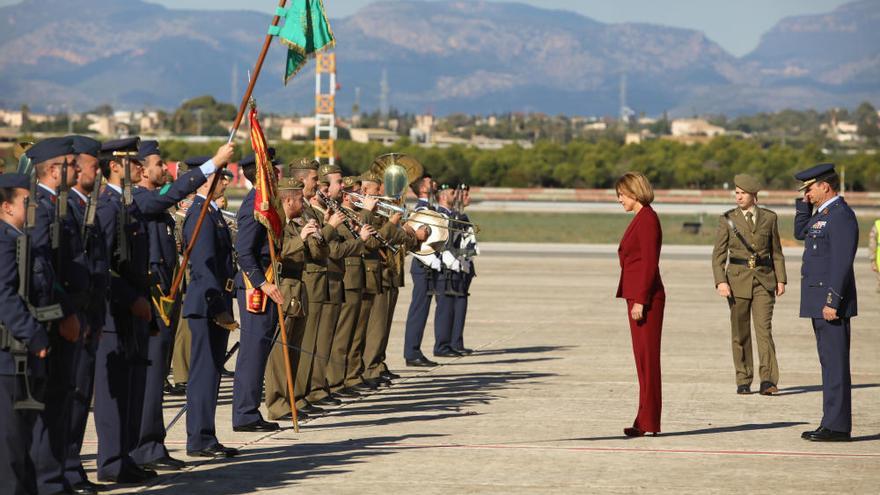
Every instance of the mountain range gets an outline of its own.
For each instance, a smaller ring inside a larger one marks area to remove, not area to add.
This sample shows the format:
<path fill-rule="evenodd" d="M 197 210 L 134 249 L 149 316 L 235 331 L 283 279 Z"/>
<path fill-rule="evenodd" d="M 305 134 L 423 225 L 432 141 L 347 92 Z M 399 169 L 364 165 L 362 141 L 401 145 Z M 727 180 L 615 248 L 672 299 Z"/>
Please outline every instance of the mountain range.
<path fill-rule="evenodd" d="M 359 87 L 361 108 L 368 111 L 378 109 L 382 72 L 387 73 L 390 106 L 403 111 L 443 114 L 536 111 L 553 114 L 616 115 L 620 108 L 621 81 L 625 78 L 627 106 L 646 114 L 745 113 L 793 108 L 852 107 L 865 100 L 880 104 L 880 1 L 864 0 L 848 3 L 826 14 L 785 18 L 763 36 L 757 49 L 743 57 L 733 56 L 699 31 L 641 23 L 606 24 L 568 11 L 543 9 L 522 4 L 480 1 L 445 2 L 402 0 L 375 2 L 347 17 L 330 21 L 337 39 L 338 113 L 348 114 Z M 0 10 L 0 106 L 15 107 L 25 102 L 35 109 L 86 109 L 106 102 L 117 108 L 174 108 L 188 98 L 208 93 L 223 101 L 238 101 L 269 24 L 272 2 L 267 2 L 266 12 L 175 10 L 137 0 L 26 0 Z M 266 111 L 312 113 L 314 104 L 314 72 L 311 65 L 285 87 L 281 86 L 285 48 L 274 43 L 254 94 Z"/>

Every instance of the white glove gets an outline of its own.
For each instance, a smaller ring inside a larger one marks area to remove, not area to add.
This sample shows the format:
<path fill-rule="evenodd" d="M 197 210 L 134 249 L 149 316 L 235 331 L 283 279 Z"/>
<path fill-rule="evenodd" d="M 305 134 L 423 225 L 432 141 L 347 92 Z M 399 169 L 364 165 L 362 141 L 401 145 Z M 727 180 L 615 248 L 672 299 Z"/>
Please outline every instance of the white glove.
<path fill-rule="evenodd" d="M 459 260 L 455 259 L 449 268 L 454 272 L 460 272 L 461 270 L 461 264 Z"/>
<path fill-rule="evenodd" d="M 453 265 L 457 260 L 455 256 L 449 251 L 444 251 L 441 256 L 443 262 L 446 267 L 452 269 Z"/>
<path fill-rule="evenodd" d="M 430 263 L 430 268 L 438 272 L 442 270 L 442 266 L 440 258 L 439 258 L 435 257 L 433 257 Z"/>

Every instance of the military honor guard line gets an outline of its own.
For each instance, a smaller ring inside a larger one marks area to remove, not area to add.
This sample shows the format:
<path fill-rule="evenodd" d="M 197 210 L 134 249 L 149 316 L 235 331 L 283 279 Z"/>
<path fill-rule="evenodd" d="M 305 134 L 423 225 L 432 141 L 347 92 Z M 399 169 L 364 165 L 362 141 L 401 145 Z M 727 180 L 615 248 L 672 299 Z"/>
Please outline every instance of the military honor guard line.
<path fill-rule="evenodd" d="M 184 159 L 189 170 L 170 181 L 158 142 L 130 138 L 102 143 L 80 135 L 42 140 L 26 150 L 19 173 L 0 174 L 0 268 L 2 343 L 0 354 L 0 476 L 3 493 L 96 493 L 101 486 L 88 479 L 80 456 L 90 408 L 98 437 L 97 482 L 144 484 L 157 477 L 157 471 L 181 470 L 186 462 L 172 457 L 164 444 L 168 428 L 163 419 L 163 394 L 185 394 L 186 451 L 190 457 L 225 458 L 239 454 L 218 439 L 215 418 L 221 376 L 234 355 L 232 426 L 236 432 L 272 432 L 280 429 L 279 421 L 297 422 L 388 385 L 398 377 L 386 364 L 392 317 L 405 281 L 405 257 L 411 253 L 412 298 L 407 312 L 403 353 L 407 367 L 435 367 L 434 359 L 468 356 L 464 335 L 479 230 L 464 213 L 471 200 L 467 184 L 436 184 L 413 157 L 393 153 L 377 157 L 368 172 L 347 177 L 340 167 L 305 158 L 286 163 L 269 148 L 238 161 L 243 174 L 254 185 L 234 215 L 223 209 L 223 194 L 230 178 L 225 168 L 235 155 L 235 144 L 223 144 L 214 155 Z M 831 164 L 822 164 L 795 175 L 803 184 L 796 206 L 795 237 L 804 240 L 800 316 L 811 321 L 823 370 L 823 414 L 819 426 L 802 437 L 814 441 L 848 441 L 852 429 L 849 367 L 850 319 L 857 314 L 853 266 L 859 231 L 853 212 L 839 194 L 840 180 Z M 774 300 L 785 293 L 786 274 L 775 213 L 757 205 L 760 183 L 746 175 L 736 176 L 736 206 L 719 218 L 711 264 L 717 293 L 729 303 L 736 393 L 748 394 L 755 379 L 750 322 L 754 323 L 759 359 L 757 376 L 760 394 L 774 395 L 780 379 L 771 327 Z M 623 435 L 640 436 L 661 432 L 660 347 L 666 295 L 659 269 L 662 235 L 649 180 L 639 173 L 627 173 L 616 184 L 619 201 L 634 216 L 619 245 L 621 272 L 617 296 L 625 300 L 640 388 L 638 415 Z M 434 309 L 434 345 L 429 357 L 421 349 L 431 305 Z M 409 187 L 418 199 L 413 209 L 401 201 Z M 236 347 L 228 347 L 231 331 L 240 331 Z M 267 211 L 278 220 L 266 224 Z"/>

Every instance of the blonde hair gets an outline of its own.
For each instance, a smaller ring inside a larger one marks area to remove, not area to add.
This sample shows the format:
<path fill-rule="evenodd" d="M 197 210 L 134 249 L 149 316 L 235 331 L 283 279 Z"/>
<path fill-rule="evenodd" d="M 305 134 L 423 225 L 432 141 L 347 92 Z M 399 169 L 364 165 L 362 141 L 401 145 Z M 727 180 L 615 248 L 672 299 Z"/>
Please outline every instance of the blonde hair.
<path fill-rule="evenodd" d="M 635 199 L 644 206 L 651 204 L 654 199 L 654 191 L 652 186 L 646 176 L 638 172 L 627 172 L 615 182 L 615 189 L 618 194 L 624 194 Z"/>

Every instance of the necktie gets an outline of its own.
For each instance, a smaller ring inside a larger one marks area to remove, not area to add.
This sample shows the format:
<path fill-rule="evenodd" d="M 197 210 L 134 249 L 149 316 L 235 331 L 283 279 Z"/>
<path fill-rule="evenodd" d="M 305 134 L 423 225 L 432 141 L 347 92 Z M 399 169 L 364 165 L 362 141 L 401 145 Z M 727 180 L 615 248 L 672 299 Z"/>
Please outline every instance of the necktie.
<path fill-rule="evenodd" d="M 754 226 L 753 219 L 753 215 L 750 211 L 746 213 L 746 220 L 750 227 L 752 227 Z"/>

